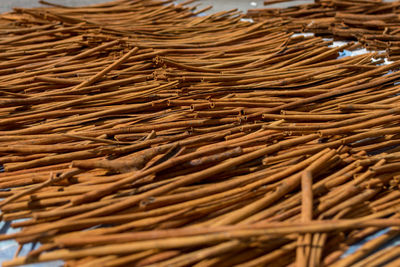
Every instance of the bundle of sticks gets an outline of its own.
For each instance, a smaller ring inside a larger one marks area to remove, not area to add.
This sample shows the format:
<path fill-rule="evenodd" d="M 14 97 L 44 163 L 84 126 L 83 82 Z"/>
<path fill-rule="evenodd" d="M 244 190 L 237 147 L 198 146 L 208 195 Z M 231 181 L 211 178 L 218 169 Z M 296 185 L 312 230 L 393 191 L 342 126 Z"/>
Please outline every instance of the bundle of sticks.
<path fill-rule="evenodd" d="M 360 44 L 350 42 L 340 47 L 331 47 L 332 42 L 319 37 L 296 35 L 286 29 L 290 18 L 272 18 L 253 23 L 241 19 L 245 16 L 235 9 L 206 16 L 196 16 L 209 8 L 198 10 L 190 1 L 176 5 L 170 1 L 146 0 L 119 0 L 108 3 L 84 7 L 67 7 L 43 2 L 50 7 L 29 9 L 19 8 L 0 16 L 0 161 L 3 171 L 0 175 L 1 219 L 21 231 L 0 235 L 0 241 L 15 239 L 21 246 L 39 243 L 37 248 L 4 262 L 2 266 L 17 266 L 30 263 L 63 260 L 67 266 L 357 266 L 390 264 L 399 265 L 399 247 L 384 249 L 375 254 L 370 253 L 399 235 L 400 126 L 399 61 L 384 65 L 384 55 L 377 52 L 339 58 L 339 51 L 357 49 Z M 366 243 L 355 253 L 345 257 L 348 248 L 382 229 L 388 229 L 384 234 Z"/>
<path fill-rule="evenodd" d="M 280 17 L 289 20 L 285 27 L 292 31 L 301 32 L 305 31 L 327 36 L 332 36 L 339 39 L 352 39 L 357 40 L 366 48 L 372 50 L 386 50 L 388 56 L 396 60 L 400 59 L 400 1 L 368 0 L 320 0 L 312 3 L 289 7 L 284 9 L 280 8 L 269 8 L 253 9 L 248 11 L 247 16 L 252 18 L 257 21 L 272 18 Z M 265 0 L 266 5 L 278 2 L 290 2 L 283 0 Z"/>

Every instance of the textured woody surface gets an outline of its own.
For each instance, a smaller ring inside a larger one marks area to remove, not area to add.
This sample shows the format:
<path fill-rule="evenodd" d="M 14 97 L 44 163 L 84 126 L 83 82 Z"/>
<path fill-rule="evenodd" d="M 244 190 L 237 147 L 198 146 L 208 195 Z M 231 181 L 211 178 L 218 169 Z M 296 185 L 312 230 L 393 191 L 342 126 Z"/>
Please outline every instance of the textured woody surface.
<path fill-rule="evenodd" d="M 386 50 L 387 56 L 391 59 L 398 59 L 400 54 L 400 48 L 399 44 L 400 38 L 399 30 L 400 24 L 400 19 L 398 15 L 398 1 L 361 1 L 356 5 L 342 1 L 314 1 L 316 2 L 285 8 L 279 8 L 253 9 L 248 11 L 248 16 L 256 20 L 266 20 L 272 18 L 281 17 L 290 21 L 286 26 L 288 31 L 299 32 L 312 32 L 316 34 L 347 40 L 356 40 L 362 44 L 366 49 L 373 50 Z"/>
<path fill-rule="evenodd" d="M 14 12 L 0 15 L 0 162 L 4 171 L 0 175 L 1 219 L 23 231 L 0 235 L 0 240 L 16 240 L 20 245 L 40 242 L 40 246 L 29 253 L 4 262 L 2 266 L 16 266 L 29 263 L 62 260 L 69 266 L 240 266 L 363 266 L 373 263 L 379 265 L 397 260 L 399 250 L 385 250 L 373 255 L 368 254 L 399 236 L 400 122 L 399 94 L 400 60 L 386 65 L 382 53 L 374 52 L 349 57 L 337 56 L 360 48 L 360 43 L 350 43 L 332 48 L 332 40 L 314 36 L 295 35 L 286 27 L 294 21 L 284 15 L 253 23 L 241 20 L 245 16 L 233 10 L 199 17 L 192 3 L 177 5 L 167 2 L 145 0 L 137 1 L 122 0 L 90 7 L 69 8 L 57 6 L 46 8 L 16 8 Z M 357 253 L 341 259 L 350 246 L 388 226 L 390 231 L 364 245 Z M 374 0 L 345 1 L 355 7 L 364 3 L 384 5 Z M 333 8 L 344 3 L 334 0 L 323 2 Z M 394 30 L 386 32 L 390 36 L 397 34 Z M 399 14 L 394 6 L 390 13 Z"/>
<path fill-rule="evenodd" d="M 246 0 L 202 0 L 197 2 L 203 6 L 213 5 L 213 11 L 231 10 L 229 9 L 237 8 L 244 11 L 250 8 L 257 8 L 262 7 L 264 1 L 256 0 L 252 1 Z M 38 0 L 14 0 L 10 1 L 0 1 L 0 12 L 5 12 L 9 11 L 14 7 L 36 7 L 39 5 Z M 54 0 L 49 2 L 70 6 L 88 5 L 106 2 L 105 0 Z M 313 2 L 309 0 L 298 0 L 291 3 L 279 3 L 272 6 L 277 7 L 286 7 L 284 6 Z M 175 2 L 183 2 L 182 0 Z"/>

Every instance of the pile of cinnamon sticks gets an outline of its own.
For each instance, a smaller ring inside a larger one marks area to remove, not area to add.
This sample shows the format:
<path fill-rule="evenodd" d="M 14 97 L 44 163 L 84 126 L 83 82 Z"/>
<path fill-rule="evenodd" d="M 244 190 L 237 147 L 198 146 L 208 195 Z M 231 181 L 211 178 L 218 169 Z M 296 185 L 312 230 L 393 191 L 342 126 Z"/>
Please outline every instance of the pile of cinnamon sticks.
<path fill-rule="evenodd" d="M 325 36 L 332 36 L 338 39 L 353 40 L 357 40 L 365 47 L 370 50 L 386 50 L 387 55 L 391 58 L 396 60 L 400 59 L 400 1 L 370 0 L 317 0 L 312 3 L 289 7 L 290 8 L 267 8 L 253 9 L 248 11 L 247 16 L 252 18 L 257 21 L 272 18 L 281 18 L 288 21 L 285 27 L 289 30 L 297 32 L 311 32 Z M 268 5 L 278 2 L 290 2 L 290 0 L 266 0 L 264 3 Z"/>
<path fill-rule="evenodd" d="M 399 236 L 400 218 L 400 106 L 400 60 L 385 65 L 384 54 L 375 52 L 337 59 L 340 51 L 360 48 L 358 43 L 350 42 L 340 47 L 331 47 L 332 41 L 313 36 L 294 35 L 287 27 L 293 19 L 286 17 L 271 18 L 254 23 L 243 21 L 244 15 L 234 10 L 203 16 L 196 16 L 209 8 L 198 10 L 192 0 L 175 6 L 171 1 L 147 0 L 120 0 L 87 7 L 66 7 L 44 2 L 50 7 L 29 9 L 19 8 L 0 16 L 0 159 L 3 171 L 0 175 L 1 219 L 22 230 L 16 233 L 0 235 L 0 241 L 14 239 L 23 247 L 39 241 L 39 246 L 26 255 L 17 255 L 2 266 L 17 266 L 30 263 L 63 260 L 67 266 L 367 266 L 399 263 L 398 247 L 371 253 Z M 384 235 L 367 242 L 356 253 L 343 257 L 350 246 L 383 229 L 389 229 Z"/>

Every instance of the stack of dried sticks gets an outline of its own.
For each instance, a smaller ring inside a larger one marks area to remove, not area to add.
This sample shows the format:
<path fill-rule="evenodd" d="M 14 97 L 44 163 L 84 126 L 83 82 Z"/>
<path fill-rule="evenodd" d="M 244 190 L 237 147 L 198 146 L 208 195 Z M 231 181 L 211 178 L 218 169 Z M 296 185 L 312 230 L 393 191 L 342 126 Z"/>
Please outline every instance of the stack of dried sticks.
<path fill-rule="evenodd" d="M 289 30 L 297 32 L 312 32 L 321 35 L 328 36 L 332 36 L 338 39 L 350 39 L 357 40 L 366 48 L 372 50 L 386 50 L 388 56 L 393 59 L 400 59 L 400 1 L 388 2 L 381 0 L 320 0 L 313 3 L 295 6 L 283 9 L 279 8 L 265 8 L 249 10 L 247 16 L 252 18 L 257 21 L 273 18 L 282 18 L 288 21 L 285 27 Z M 266 0 L 264 4 L 268 5 L 278 1 L 272 0 Z M 289 1 L 281 0 L 277 2 L 287 2 Z"/>
<path fill-rule="evenodd" d="M 169 1 L 141 0 L 120 0 L 94 6 L 70 8 L 52 4 L 48 8 L 18 9 L 0 16 L 0 159 L 4 172 L 0 173 L 1 219 L 22 230 L 16 233 L 0 235 L 0 240 L 15 239 L 21 246 L 40 241 L 40 246 L 25 256 L 17 255 L 2 265 L 10 266 L 64 259 L 66 266 L 352 266 L 399 264 L 397 247 L 369 254 L 399 235 L 400 128 L 399 60 L 384 66 L 383 55 L 377 52 L 337 59 L 340 50 L 358 48 L 357 42 L 340 47 L 330 47 L 331 42 L 315 36 L 295 36 L 286 30 L 288 19 L 273 18 L 256 23 L 242 22 L 243 15 L 235 10 L 204 16 L 195 16 L 203 11 L 188 6 L 192 1 L 177 5 Z M 347 257 L 342 257 L 350 246 L 387 227 L 389 232 L 364 244 L 361 250 Z"/>

